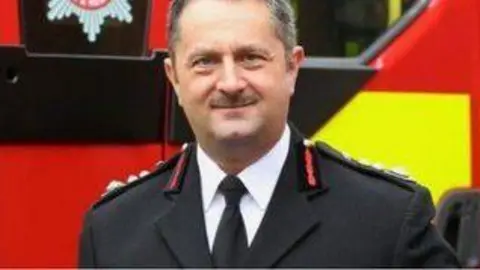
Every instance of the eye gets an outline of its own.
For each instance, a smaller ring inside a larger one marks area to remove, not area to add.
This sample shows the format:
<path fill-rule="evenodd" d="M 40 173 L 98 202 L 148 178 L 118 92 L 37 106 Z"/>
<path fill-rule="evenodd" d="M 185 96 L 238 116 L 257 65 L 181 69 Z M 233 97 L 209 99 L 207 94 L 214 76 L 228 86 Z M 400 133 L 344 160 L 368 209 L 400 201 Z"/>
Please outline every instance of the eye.
<path fill-rule="evenodd" d="M 215 64 L 214 63 L 214 61 L 210 58 L 205 57 L 201 57 L 201 58 L 196 59 L 192 62 L 192 66 L 195 67 L 204 67 Z"/>
<path fill-rule="evenodd" d="M 208 74 L 213 71 L 218 61 L 215 57 L 203 56 L 199 56 L 199 57 L 192 60 L 190 66 L 193 72 L 200 74 Z"/>
<path fill-rule="evenodd" d="M 257 68 L 262 66 L 265 59 L 262 55 L 253 53 L 248 53 L 250 54 L 246 54 L 241 57 L 241 63 L 247 68 Z"/>
<path fill-rule="evenodd" d="M 259 55 L 255 54 L 248 54 L 244 56 L 244 61 L 248 62 L 252 62 L 261 60 L 263 58 Z"/>

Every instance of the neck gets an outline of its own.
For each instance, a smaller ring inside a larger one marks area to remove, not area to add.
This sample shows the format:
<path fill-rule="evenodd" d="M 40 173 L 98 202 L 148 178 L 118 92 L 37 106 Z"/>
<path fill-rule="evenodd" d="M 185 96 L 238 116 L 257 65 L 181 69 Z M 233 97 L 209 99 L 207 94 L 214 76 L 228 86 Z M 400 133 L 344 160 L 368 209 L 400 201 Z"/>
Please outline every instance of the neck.
<path fill-rule="evenodd" d="M 250 138 L 239 141 L 218 142 L 218 141 L 205 142 L 201 143 L 202 148 L 219 166 L 225 173 L 236 175 L 268 153 L 282 137 L 284 129 L 281 129 L 281 132 L 277 132 L 272 136 L 268 137 L 263 134 L 254 139 Z"/>

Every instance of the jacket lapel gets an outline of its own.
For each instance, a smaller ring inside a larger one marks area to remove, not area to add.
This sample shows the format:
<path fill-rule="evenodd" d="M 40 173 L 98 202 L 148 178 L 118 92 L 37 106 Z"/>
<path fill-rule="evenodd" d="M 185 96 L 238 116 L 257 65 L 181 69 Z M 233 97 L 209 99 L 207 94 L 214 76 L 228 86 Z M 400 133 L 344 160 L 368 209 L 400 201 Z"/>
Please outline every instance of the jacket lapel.
<path fill-rule="evenodd" d="M 195 151 L 192 152 L 186 167 L 186 173 L 183 182 L 183 186 L 180 193 L 171 195 L 173 203 L 172 207 L 156 221 L 156 227 L 161 237 L 176 257 L 182 267 L 187 268 L 193 267 L 198 268 L 211 268 L 212 266 L 206 234 L 204 217 L 202 205 L 198 167 L 196 159 Z"/>
<path fill-rule="evenodd" d="M 293 129 L 291 144 L 288 156 L 273 195 L 266 212 L 263 220 L 250 247 L 249 254 L 245 262 L 245 267 L 267 268 L 272 267 L 300 241 L 310 233 L 318 229 L 320 225 L 320 220 L 317 214 L 313 211 L 312 206 L 309 202 L 310 198 L 319 194 L 326 189 L 323 187 L 317 190 L 300 192 L 298 187 L 299 181 L 303 181 L 303 179 L 299 179 L 297 158 L 295 149 L 299 144 L 303 143 L 303 138 Z"/>

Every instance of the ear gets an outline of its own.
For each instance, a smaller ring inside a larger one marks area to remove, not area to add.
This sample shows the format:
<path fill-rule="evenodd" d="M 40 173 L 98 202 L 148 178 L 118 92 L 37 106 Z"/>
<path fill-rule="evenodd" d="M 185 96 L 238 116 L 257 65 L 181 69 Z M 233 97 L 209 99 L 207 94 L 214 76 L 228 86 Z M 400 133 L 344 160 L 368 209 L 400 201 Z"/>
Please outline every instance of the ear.
<path fill-rule="evenodd" d="M 180 106 L 182 106 L 182 102 L 180 93 L 179 92 L 179 84 L 178 79 L 172 59 L 170 57 L 166 57 L 164 61 L 164 69 L 168 79 L 173 87 L 174 90 L 177 97 L 178 102 Z"/>
<path fill-rule="evenodd" d="M 305 56 L 304 49 L 300 46 L 295 46 L 292 50 L 290 60 L 288 64 L 287 62 L 287 66 L 288 70 L 287 71 L 289 80 L 288 82 L 292 96 L 295 90 L 295 83 L 297 79 L 298 73 L 302 63 L 305 58 Z"/>

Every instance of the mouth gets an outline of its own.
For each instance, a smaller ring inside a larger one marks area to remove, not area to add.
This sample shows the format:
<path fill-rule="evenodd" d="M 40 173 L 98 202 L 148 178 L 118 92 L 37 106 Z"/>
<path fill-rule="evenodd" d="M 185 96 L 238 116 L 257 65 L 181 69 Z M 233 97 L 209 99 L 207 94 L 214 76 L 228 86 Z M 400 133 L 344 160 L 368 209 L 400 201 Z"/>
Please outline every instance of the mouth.
<path fill-rule="evenodd" d="M 251 100 L 249 101 L 241 102 L 224 104 L 220 103 L 216 104 L 212 104 L 211 107 L 213 109 L 236 109 L 248 107 L 257 104 L 257 100 Z"/>

